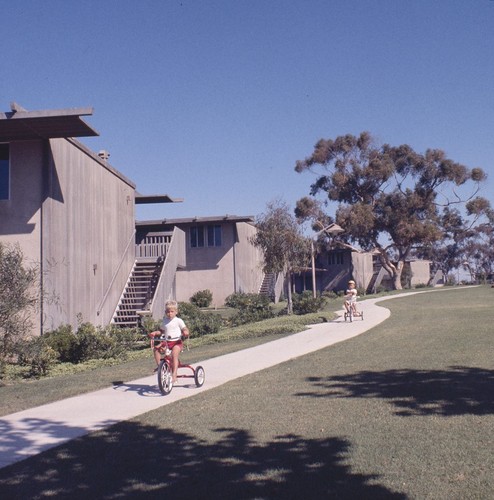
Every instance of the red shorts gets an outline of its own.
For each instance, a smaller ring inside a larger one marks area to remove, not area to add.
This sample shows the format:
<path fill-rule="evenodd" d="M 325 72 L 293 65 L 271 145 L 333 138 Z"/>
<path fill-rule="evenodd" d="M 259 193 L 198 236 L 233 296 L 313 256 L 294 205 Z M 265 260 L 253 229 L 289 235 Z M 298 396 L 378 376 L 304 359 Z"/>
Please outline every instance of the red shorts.
<path fill-rule="evenodd" d="M 162 351 L 163 353 L 167 346 L 169 349 L 173 349 L 173 347 L 177 345 L 180 346 L 181 351 L 183 348 L 183 344 L 182 340 L 171 341 L 167 341 L 155 340 L 154 347 L 155 351 L 156 350 Z"/>

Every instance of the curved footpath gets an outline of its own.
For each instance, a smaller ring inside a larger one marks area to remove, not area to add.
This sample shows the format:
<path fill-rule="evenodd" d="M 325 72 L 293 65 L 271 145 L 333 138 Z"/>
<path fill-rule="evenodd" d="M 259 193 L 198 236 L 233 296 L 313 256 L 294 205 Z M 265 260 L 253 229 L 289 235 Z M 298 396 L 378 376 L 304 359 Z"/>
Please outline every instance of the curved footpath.
<path fill-rule="evenodd" d="M 193 382 L 187 383 L 188 379 L 180 379 L 170 394 L 164 397 L 158 391 L 156 375 L 150 376 L 104 389 L 26 410 L 0 418 L 0 468 L 22 460 L 73 439 L 174 402 L 210 390 L 229 381 L 315 351 L 358 335 L 382 322 L 389 317 L 390 311 L 376 302 L 405 296 L 397 295 L 361 301 L 358 307 L 364 312 L 364 321 L 357 317 L 352 323 L 344 321 L 342 312 L 335 321 L 310 326 L 305 331 L 247 349 L 196 363 L 204 367 L 206 375 L 205 385 L 198 389 Z"/>

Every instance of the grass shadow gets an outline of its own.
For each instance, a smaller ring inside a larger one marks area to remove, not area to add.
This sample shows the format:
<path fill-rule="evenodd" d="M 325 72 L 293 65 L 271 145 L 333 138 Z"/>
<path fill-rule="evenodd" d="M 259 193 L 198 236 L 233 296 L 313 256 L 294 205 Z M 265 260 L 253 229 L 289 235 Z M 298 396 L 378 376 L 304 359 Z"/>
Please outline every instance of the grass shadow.
<path fill-rule="evenodd" d="M 445 370 L 420 370 L 410 369 L 378 371 L 362 371 L 351 374 L 326 377 L 309 377 L 308 381 L 312 384 L 313 390 L 297 394 L 306 397 L 351 398 L 378 398 L 387 400 L 398 409 L 396 413 L 401 416 L 426 415 L 455 416 L 470 414 L 477 415 L 494 414 L 494 370 L 473 367 L 453 366 Z"/>
<path fill-rule="evenodd" d="M 187 434 L 132 422 L 123 422 L 108 429 L 71 442 L 19 463 L 0 470 L 0 489 L 3 498 L 41 498 L 51 496 L 58 498 L 171 498 L 256 498 L 271 499 L 327 498 L 406 499 L 404 494 L 391 491 L 380 484 L 378 476 L 351 473 L 349 462 L 350 443 L 342 438 L 306 439 L 294 434 L 279 436 L 266 443 L 257 443 L 247 431 L 233 428 L 214 429 L 212 439 L 204 441 Z"/>

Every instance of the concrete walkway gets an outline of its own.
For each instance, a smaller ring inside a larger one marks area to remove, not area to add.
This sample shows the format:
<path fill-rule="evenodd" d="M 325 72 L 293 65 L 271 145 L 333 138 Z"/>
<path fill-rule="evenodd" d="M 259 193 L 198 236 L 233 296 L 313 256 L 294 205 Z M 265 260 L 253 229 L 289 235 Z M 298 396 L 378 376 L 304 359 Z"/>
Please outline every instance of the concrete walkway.
<path fill-rule="evenodd" d="M 22 460 L 73 439 L 174 402 L 212 389 L 229 381 L 315 351 L 358 335 L 384 321 L 390 314 L 389 310 L 377 305 L 378 301 L 390 299 L 390 297 L 360 301 L 359 308 L 364 312 L 364 320 L 357 318 L 351 323 L 345 322 L 342 315 L 333 322 L 314 325 L 302 332 L 244 350 L 195 363 L 204 367 L 206 376 L 205 384 L 197 389 L 192 379 L 180 379 L 168 396 L 162 396 L 158 389 L 156 376 L 150 376 L 112 387 L 26 410 L 0 418 L 0 468 Z"/>

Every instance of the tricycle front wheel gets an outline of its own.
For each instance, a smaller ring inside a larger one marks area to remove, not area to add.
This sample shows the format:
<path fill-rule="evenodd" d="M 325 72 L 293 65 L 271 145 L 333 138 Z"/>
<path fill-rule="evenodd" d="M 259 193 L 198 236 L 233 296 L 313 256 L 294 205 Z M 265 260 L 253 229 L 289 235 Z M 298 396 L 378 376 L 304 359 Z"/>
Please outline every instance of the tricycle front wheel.
<path fill-rule="evenodd" d="M 161 360 L 158 370 L 158 384 L 160 391 L 163 395 L 168 395 L 171 391 L 173 387 L 172 380 L 172 376 L 171 369 L 169 363 L 165 360 Z"/>

